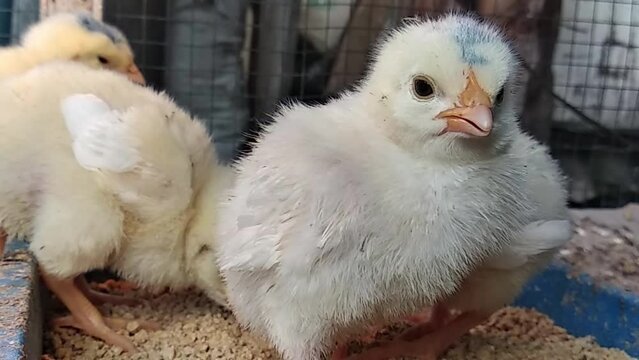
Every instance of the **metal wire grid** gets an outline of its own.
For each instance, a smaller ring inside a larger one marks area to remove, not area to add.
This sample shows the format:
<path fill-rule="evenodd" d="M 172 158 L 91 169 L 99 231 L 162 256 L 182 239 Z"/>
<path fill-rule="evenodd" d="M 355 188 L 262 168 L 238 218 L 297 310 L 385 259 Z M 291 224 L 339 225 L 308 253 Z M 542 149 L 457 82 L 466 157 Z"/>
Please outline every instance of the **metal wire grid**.
<path fill-rule="evenodd" d="M 639 24 L 639 3 L 627 0 L 260 0 L 105 0 L 104 19 L 122 29 L 131 41 L 138 63 L 150 84 L 159 89 L 166 89 L 179 103 L 207 121 L 218 143 L 228 141 L 227 150 L 236 147 L 237 134 L 251 129 L 256 121 L 267 120 L 266 113 L 273 111 L 279 101 L 291 98 L 309 102 L 321 102 L 361 77 L 371 45 L 382 30 L 398 23 L 402 18 L 418 14 L 434 15 L 454 9 L 470 10 L 495 19 L 506 26 L 528 70 L 523 72 L 522 115 L 530 130 L 541 139 L 550 143 L 553 153 L 571 178 L 571 197 L 575 205 L 615 206 L 639 199 L 639 157 L 637 153 L 639 86 L 639 67 L 636 41 Z M 0 16 L 9 12 L 25 25 L 37 18 L 37 0 L 14 0 L 10 9 L 0 0 Z M 25 28 L 22 24 L 6 35 L 0 28 L 0 39 L 14 38 Z"/>
<path fill-rule="evenodd" d="M 38 0 L 0 0 L 0 46 L 4 46 L 15 42 L 26 28 L 38 19 L 39 13 L 39 5 Z"/>
<path fill-rule="evenodd" d="M 614 206 L 639 199 L 639 157 L 637 137 L 639 133 L 639 122 L 637 108 L 639 97 L 639 68 L 636 37 L 639 27 L 639 5 L 630 0 L 600 1 L 573 0 L 564 2 L 560 34 L 555 49 L 557 55 L 554 60 L 555 90 L 560 99 L 579 109 L 583 115 L 560 103 L 555 112 L 552 144 L 554 153 L 562 162 L 562 166 L 571 174 L 573 197 L 585 205 Z M 582 120 L 587 116 L 602 126 L 594 127 Z"/>

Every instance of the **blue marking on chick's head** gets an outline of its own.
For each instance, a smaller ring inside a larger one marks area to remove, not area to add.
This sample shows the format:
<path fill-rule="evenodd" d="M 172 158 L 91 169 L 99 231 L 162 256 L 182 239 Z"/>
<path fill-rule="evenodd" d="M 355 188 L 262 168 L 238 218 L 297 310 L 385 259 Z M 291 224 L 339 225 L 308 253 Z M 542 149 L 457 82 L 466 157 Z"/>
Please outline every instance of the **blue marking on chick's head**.
<path fill-rule="evenodd" d="M 90 15 L 86 13 L 81 13 L 77 15 L 79 23 L 82 27 L 88 31 L 101 33 L 108 37 L 112 42 L 117 43 L 122 43 L 126 42 L 126 38 L 120 31 L 115 28 L 95 19 Z"/>
<path fill-rule="evenodd" d="M 477 65 L 485 65 L 488 61 L 485 57 L 478 52 L 477 46 L 491 42 L 491 34 L 478 23 L 474 20 L 460 21 L 453 29 L 453 35 L 456 42 L 460 49 L 463 61 L 472 66 Z"/>

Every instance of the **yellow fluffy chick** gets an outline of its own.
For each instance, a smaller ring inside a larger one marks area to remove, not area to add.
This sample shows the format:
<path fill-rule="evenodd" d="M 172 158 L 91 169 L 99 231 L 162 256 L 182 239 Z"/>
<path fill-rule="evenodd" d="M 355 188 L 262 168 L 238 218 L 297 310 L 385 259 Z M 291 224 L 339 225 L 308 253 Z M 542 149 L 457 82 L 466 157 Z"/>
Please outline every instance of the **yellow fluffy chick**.
<path fill-rule="evenodd" d="M 32 26 L 22 37 L 19 45 L 0 49 L 0 79 L 22 73 L 41 64 L 57 60 L 69 60 L 81 62 L 91 67 L 109 69 L 125 74 L 133 81 L 141 84 L 145 83 L 144 77 L 134 62 L 134 56 L 126 37 L 116 28 L 94 19 L 89 13 L 83 12 L 76 13 L 61 13 L 53 15 Z"/>
<path fill-rule="evenodd" d="M 103 318 L 92 303 L 115 300 L 88 290 L 83 274 L 93 269 L 108 268 L 143 287 L 176 289 L 192 286 L 202 289 L 217 302 L 225 302 L 224 289 L 218 275 L 213 237 L 218 199 L 233 177 L 232 170 L 218 165 L 210 139 L 203 125 L 178 107 L 166 96 L 137 85 L 110 71 L 92 69 L 74 62 L 58 62 L 40 66 L 22 75 L 6 80 L 0 87 L 0 106 L 3 110 L 0 127 L 0 225 L 9 237 L 23 237 L 30 240 L 30 249 L 38 260 L 44 282 L 70 310 L 72 315 L 54 320 L 54 324 L 74 327 L 130 351 L 134 350 L 132 342 L 113 331 L 127 324 L 123 319 Z"/>

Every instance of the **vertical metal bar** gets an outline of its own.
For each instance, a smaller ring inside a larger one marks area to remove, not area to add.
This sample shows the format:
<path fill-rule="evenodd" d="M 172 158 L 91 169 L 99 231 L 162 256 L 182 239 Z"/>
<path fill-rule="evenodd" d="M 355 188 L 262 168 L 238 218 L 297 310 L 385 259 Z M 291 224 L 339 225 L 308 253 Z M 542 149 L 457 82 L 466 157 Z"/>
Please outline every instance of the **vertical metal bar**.
<path fill-rule="evenodd" d="M 292 83 L 297 35 L 297 28 L 299 16 L 299 0 L 265 0 L 260 3 L 258 40 L 257 51 L 257 68 L 255 76 L 255 108 L 257 116 L 273 111 L 280 99 L 288 94 Z"/>
<path fill-rule="evenodd" d="M 392 4 L 388 1 L 370 0 L 358 0 L 355 4 L 353 9 L 347 26 L 342 35 L 341 41 L 337 50 L 325 91 L 326 94 L 331 94 L 343 89 L 346 86 L 353 83 L 362 77 L 367 65 L 369 56 L 369 49 L 379 35 L 384 29 L 385 25 L 393 10 Z"/>

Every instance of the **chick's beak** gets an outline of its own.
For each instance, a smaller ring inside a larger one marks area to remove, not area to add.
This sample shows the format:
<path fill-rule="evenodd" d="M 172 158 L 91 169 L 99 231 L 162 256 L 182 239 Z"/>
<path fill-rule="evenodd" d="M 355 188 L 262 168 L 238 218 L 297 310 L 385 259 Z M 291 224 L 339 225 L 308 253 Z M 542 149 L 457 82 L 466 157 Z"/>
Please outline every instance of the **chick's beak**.
<path fill-rule="evenodd" d="M 493 122 L 492 110 L 487 105 L 476 105 L 471 107 L 462 107 L 454 108 L 441 112 L 437 117 L 446 121 L 447 125 L 444 131 L 447 132 L 453 132 L 464 133 L 473 136 L 481 137 L 489 135 L 491 131 Z"/>
<path fill-rule="evenodd" d="M 142 85 L 146 85 L 146 82 L 140 70 L 135 64 L 131 64 L 129 68 L 126 70 L 126 74 L 129 79 L 135 83 Z"/>
<path fill-rule="evenodd" d="M 475 137 L 483 137 L 490 134 L 493 125 L 492 102 L 489 96 L 479 85 L 472 69 L 467 76 L 467 85 L 463 92 L 460 94 L 458 102 L 459 106 L 443 111 L 436 116 L 436 119 L 446 120 L 446 127 L 442 133 L 452 132 L 463 133 Z"/>

